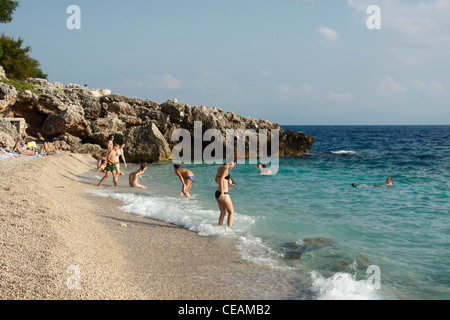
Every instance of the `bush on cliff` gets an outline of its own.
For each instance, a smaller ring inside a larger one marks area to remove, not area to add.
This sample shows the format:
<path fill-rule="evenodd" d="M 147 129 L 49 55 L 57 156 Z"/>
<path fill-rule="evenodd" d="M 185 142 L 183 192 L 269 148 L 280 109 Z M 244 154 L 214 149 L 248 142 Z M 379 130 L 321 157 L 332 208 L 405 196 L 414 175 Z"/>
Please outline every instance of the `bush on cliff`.
<path fill-rule="evenodd" d="M 31 47 L 28 46 L 23 48 L 23 40 L 20 38 L 16 40 L 3 34 L 0 37 L 0 45 L 2 48 L 2 55 L 0 58 L 0 65 L 2 65 L 8 78 L 19 80 L 25 80 L 25 79 L 39 76 L 46 78 L 47 75 L 43 74 L 42 70 L 39 69 L 40 64 L 38 60 L 30 57 Z"/>
<path fill-rule="evenodd" d="M 7 77 L 11 79 L 22 80 L 33 77 L 47 79 L 47 75 L 39 68 L 40 64 L 37 60 L 30 57 L 28 53 L 32 51 L 30 46 L 22 48 L 23 41 L 20 37 L 18 40 L 5 36 L 3 33 L 0 38 L 0 63 L 3 67 Z M 14 12 L 19 5 L 18 1 L 8 0 L 0 0 L 0 23 L 8 23 L 12 21 L 12 17 Z"/>

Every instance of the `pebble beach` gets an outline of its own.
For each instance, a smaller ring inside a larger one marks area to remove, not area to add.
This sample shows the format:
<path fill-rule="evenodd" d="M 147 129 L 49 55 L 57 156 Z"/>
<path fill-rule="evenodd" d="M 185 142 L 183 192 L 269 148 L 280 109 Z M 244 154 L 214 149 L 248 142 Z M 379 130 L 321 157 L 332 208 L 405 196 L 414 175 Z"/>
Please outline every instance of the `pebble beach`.
<path fill-rule="evenodd" d="M 121 201 L 94 196 L 84 190 L 97 186 L 95 160 L 89 155 L 62 153 L 56 155 L 40 157 L 21 157 L 13 159 L 0 159 L 0 176 L 2 181 L 0 191 L 0 300 L 185 300 L 266 299 L 265 293 L 272 283 L 259 280 L 261 275 L 267 273 L 266 269 L 248 265 L 225 244 L 198 235 L 179 226 L 130 214 L 120 210 Z M 234 277 L 239 273 L 239 280 Z"/>

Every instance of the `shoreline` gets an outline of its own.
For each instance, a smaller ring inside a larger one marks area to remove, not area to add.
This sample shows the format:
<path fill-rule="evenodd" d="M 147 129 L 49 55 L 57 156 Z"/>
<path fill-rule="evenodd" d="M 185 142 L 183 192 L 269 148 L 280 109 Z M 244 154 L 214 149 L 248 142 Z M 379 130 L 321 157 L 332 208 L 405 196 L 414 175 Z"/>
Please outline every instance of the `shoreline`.
<path fill-rule="evenodd" d="M 91 156 L 77 154 L 63 153 L 49 157 L 8 159 L 1 159 L 0 172 L 3 182 L 0 192 L 0 200 L 6 209 L 0 215 L 1 246 L 4 250 L 0 253 L 0 299 L 109 299 L 194 300 L 242 300 L 289 299 L 293 291 L 288 278 L 279 277 L 273 270 L 247 263 L 227 245 L 209 237 L 203 237 L 182 227 L 160 221 L 133 215 L 120 210 L 121 201 L 89 194 L 85 190 L 96 186 L 87 172 L 94 172 L 95 162 Z M 274 297 L 271 290 L 276 280 L 282 289 L 279 297 Z M 68 288 L 68 278 L 80 282 L 80 290 Z M 273 272 L 272 279 L 266 275 Z M 75 266 L 80 273 L 73 272 Z"/>

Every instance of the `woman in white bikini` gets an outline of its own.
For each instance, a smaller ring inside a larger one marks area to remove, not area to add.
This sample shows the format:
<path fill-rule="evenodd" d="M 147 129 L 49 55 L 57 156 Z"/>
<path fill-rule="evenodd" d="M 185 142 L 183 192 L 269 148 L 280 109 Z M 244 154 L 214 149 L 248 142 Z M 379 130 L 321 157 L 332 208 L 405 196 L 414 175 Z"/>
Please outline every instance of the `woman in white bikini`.
<path fill-rule="evenodd" d="M 116 159 L 115 163 L 117 171 L 118 174 L 123 176 L 124 174 L 120 169 L 120 160 L 121 158 L 125 166 L 126 169 L 127 165 L 124 154 L 124 150 L 125 144 L 121 144 L 120 146 L 119 144 L 119 148 L 116 155 Z"/>

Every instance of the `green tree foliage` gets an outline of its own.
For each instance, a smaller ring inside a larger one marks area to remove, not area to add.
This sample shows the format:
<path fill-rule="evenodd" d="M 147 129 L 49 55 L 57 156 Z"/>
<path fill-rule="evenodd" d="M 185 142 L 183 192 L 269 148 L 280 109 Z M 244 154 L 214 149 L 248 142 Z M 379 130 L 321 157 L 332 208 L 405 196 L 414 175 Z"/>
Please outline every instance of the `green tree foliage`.
<path fill-rule="evenodd" d="M 0 37 L 0 65 L 2 65 L 8 78 L 18 80 L 24 80 L 30 77 L 47 78 L 48 75 L 41 70 L 39 61 L 30 57 L 31 48 L 29 46 L 22 48 L 23 42 L 21 38 L 15 40 L 2 34 Z M 0 23 L 7 23 L 12 21 L 13 14 L 19 5 L 19 2 L 12 0 L 0 0 Z"/>
<path fill-rule="evenodd" d="M 48 74 L 43 73 L 42 69 L 41 68 L 37 68 L 35 69 L 35 73 L 34 77 L 37 78 L 43 79 L 47 79 L 48 75 Z"/>
<path fill-rule="evenodd" d="M 0 45 L 3 50 L 3 55 L 0 59 L 0 65 L 2 65 L 8 78 L 19 80 L 24 80 L 30 77 L 43 76 L 47 77 L 39 68 L 40 64 L 37 60 L 30 57 L 28 52 L 31 52 L 31 47 L 27 46 L 22 49 L 23 41 L 20 37 L 18 40 L 2 35 L 0 37 Z"/>
<path fill-rule="evenodd" d="M 0 23 L 7 23 L 12 21 L 12 16 L 14 12 L 19 5 L 20 4 L 16 1 L 10 0 L 0 0 Z"/>

